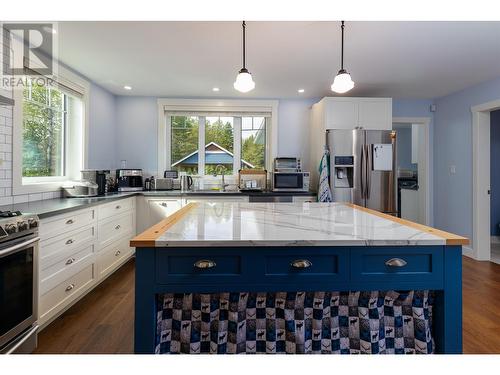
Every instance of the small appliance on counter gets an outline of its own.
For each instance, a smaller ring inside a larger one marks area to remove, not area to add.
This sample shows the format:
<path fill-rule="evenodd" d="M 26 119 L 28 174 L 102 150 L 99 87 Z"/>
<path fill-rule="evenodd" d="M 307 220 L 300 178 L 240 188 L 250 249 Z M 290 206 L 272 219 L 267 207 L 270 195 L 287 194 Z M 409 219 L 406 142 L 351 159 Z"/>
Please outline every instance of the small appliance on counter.
<path fill-rule="evenodd" d="M 0 354 L 29 354 L 37 347 L 38 285 L 38 247 L 39 239 L 38 234 L 39 220 L 36 215 L 23 214 L 18 211 L 0 211 L 0 329 Z"/>
<path fill-rule="evenodd" d="M 110 170 L 94 170 L 88 169 L 90 170 L 82 170 L 81 172 L 82 180 L 92 182 L 98 185 L 97 195 L 103 195 L 109 191 L 112 191 L 109 186 L 108 181 L 110 174 Z"/>
<path fill-rule="evenodd" d="M 144 190 L 143 184 L 142 169 L 116 169 L 116 175 L 117 183 L 119 192 L 140 191 Z"/>
<path fill-rule="evenodd" d="M 267 190 L 267 171 L 263 169 L 240 169 L 239 172 L 238 182 L 238 186 L 240 191 L 252 191 L 259 192 Z"/>
<path fill-rule="evenodd" d="M 82 180 L 80 181 L 73 181 L 69 182 L 62 186 L 63 196 L 67 198 L 81 198 L 94 197 L 98 195 L 98 186 L 96 183 L 89 181 Z"/>
<path fill-rule="evenodd" d="M 155 178 L 157 179 L 152 179 L 150 180 L 151 184 L 151 190 L 173 190 L 174 188 L 174 183 L 172 178 Z"/>
<path fill-rule="evenodd" d="M 272 191 L 281 192 L 305 191 L 306 193 L 310 188 L 310 173 L 302 171 L 301 160 L 300 158 L 292 157 L 277 157 L 274 161 L 274 170 L 271 176 Z"/>

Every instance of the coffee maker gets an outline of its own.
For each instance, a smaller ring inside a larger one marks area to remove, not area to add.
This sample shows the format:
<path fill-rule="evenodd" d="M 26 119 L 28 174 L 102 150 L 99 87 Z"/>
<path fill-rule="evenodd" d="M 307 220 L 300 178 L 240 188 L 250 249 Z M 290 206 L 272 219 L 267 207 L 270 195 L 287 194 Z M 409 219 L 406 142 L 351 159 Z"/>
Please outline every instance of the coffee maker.
<path fill-rule="evenodd" d="M 118 187 L 118 191 L 124 192 L 131 191 L 143 191 L 143 186 L 142 169 L 116 169 L 116 176 Z"/>

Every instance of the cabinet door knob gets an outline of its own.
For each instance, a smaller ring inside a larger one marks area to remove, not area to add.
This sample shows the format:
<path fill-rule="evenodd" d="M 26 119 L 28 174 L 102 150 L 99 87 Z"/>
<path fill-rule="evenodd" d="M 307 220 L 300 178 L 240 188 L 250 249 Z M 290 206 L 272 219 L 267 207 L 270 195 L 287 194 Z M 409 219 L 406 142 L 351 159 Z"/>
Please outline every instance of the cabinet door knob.
<path fill-rule="evenodd" d="M 407 262 L 404 260 L 400 258 L 391 258 L 385 262 L 386 266 L 391 267 L 403 267 L 407 265 Z"/>
<path fill-rule="evenodd" d="M 73 284 L 68 285 L 65 290 L 67 292 L 71 291 L 75 286 L 75 284 L 71 283 Z"/>
<path fill-rule="evenodd" d="M 291 262 L 291 266 L 295 268 L 308 268 L 312 266 L 312 262 L 306 259 L 298 259 Z"/>
<path fill-rule="evenodd" d="M 66 221 L 66 225 L 67 223 L 69 225 L 74 223 L 74 220 L 70 219 Z"/>
<path fill-rule="evenodd" d="M 119 256 L 121 253 L 121 251 L 119 250 L 115 252 L 115 256 Z"/>
<path fill-rule="evenodd" d="M 204 269 L 213 268 L 216 266 L 216 262 L 211 260 L 210 260 L 203 259 L 199 260 L 194 263 L 194 267 L 201 269 Z"/>
<path fill-rule="evenodd" d="M 71 258 L 66 261 L 66 265 L 70 265 L 70 264 L 74 263 L 75 259 L 76 258 Z"/>
<path fill-rule="evenodd" d="M 114 208 L 116 209 L 120 209 L 121 207 L 122 206 L 118 205 Z"/>
<path fill-rule="evenodd" d="M 115 227 L 115 230 L 119 230 L 121 227 L 122 226 L 118 225 Z"/>
<path fill-rule="evenodd" d="M 69 239 L 66 241 L 66 245 L 69 245 L 73 243 L 74 242 L 73 239 Z"/>

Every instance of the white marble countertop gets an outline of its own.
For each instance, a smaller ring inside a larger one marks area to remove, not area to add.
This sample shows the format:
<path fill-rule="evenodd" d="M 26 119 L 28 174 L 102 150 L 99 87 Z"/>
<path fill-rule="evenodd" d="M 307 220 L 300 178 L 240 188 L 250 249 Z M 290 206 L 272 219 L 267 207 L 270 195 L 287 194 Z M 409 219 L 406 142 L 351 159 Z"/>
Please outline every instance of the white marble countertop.
<path fill-rule="evenodd" d="M 246 203 L 208 202 L 199 204 L 187 212 L 176 222 L 156 239 L 155 247 L 213 247 L 272 246 L 342 246 L 425 245 L 446 245 L 446 239 L 361 210 L 341 203 Z"/>

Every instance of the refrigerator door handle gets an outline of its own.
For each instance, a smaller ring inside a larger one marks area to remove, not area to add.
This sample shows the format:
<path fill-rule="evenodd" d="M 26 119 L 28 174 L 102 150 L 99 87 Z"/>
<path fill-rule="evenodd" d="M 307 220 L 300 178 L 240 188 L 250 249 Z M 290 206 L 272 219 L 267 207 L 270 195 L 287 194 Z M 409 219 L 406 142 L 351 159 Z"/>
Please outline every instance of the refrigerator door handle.
<path fill-rule="evenodd" d="M 366 160 L 367 158 L 366 167 L 366 199 L 370 199 L 371 187 L 371 183 L 372 163 L 372 145 L 366 145 Z"/>
<path fill-rule="evenodd" d="M 365 199 L 365 190 L 364 186 L 365 168 L 364 166 L 365 162 L 365 150 L 364 145 L 361 146 L 360 165 L 360 182 L 361 198 L 364 199 Z"/>

